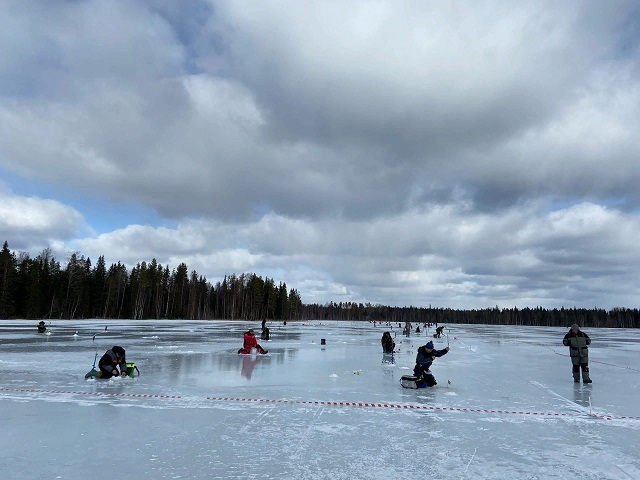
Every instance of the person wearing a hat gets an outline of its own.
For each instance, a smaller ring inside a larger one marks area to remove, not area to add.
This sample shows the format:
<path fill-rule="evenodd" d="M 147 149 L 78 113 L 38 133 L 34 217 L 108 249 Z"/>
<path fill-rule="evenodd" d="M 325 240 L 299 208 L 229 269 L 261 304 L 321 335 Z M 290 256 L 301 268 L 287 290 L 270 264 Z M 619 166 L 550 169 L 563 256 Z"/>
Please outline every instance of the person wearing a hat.
<path fill-rule="evenodd" d="M 47 329 L 44 321 L 40 321 L 37 326 L 38 330 L 38 333 L 45 333 Z"/>
<path fill-rule="evenodd" d="M 574 382 L 580 382 L 580 369 L 582 372 L 582 379 L 584 384 L 592 383 L 589 373 L 588 362 L 588 345 L 590 345 L 591 341 L 588 335 L 580 330 L 579 324 L 573 324 L 570 329 L 564 337 L 563 342 L 564 345 L 570 347 L 570 357 L 573 365 L 572 370 Z"/>
<path fill-rule="evenodd" d="M 248 354 L 252 353 L 252 348 L 255 348 L 258 353 L 263 354 L 269 353 L 265 350 L 258 344 L 253 328 L 243 334 L 243 347 L 237 351 L 241 354 Z"/>
<path fill-rule="evenodd" d="M 100 372 L 99 378 L 110 378 L 114 376 L 127 376 L 126 368 L 125 349 L 119 346 L 114 346 L 108 350 L 101 358 L 98 365 Z"/>
<path fill-rule="evenodd" d="M 416 359 L 416 365 L 414 368 L 414 375 L 422 382 L 426 383 L 427 386 L 435 386 L 437 383 L 434 376 L 431 373 L 429 369 L 435 359 L 435 358 L 443 356 L 449 352 L 449 346 L 441 350 L 435 350 L 433 342 L 429 341 L 426 345 L 419 347 Z"/>

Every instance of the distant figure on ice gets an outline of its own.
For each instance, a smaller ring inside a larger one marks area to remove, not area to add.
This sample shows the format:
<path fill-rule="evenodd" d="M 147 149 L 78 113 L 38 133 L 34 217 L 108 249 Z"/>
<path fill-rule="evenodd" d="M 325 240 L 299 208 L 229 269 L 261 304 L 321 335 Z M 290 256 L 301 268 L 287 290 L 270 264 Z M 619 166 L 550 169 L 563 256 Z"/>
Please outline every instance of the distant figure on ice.
<path fill-rule="evenodd" d="M 270 331 L 268 327 L 266 327 L 266 319 L 263 319 L 262 322 L 262 326 L 261 337 L 259 337 L 263 340 L 269 340 L 270 338 Z"/>
<path fill-rule="evenodd" d="M 418 382 L 422 382 L 426 383 L 426 386 L 435 386 L 437 383 L 434 376 L 431 373 L 429 369 L 435 358 L 443 356 L 449 352 L 449 346 L 442 350 L 435 350 L 433 342 L 429 341 L 426 345 L 419 347 L 416 359 L 416 364 L 414 368 L 414 376 L 418 378 Z"/>
<path fill-rule="evenodd" d="M 125 349 L 119 346 L 114 346 L 108 350 L 101 358 L 98 365 L 99 367 L 99 371 L 95 376 L 99 378 L 107 379 L 116 376 L 126 376 L 127 374 L 126 368 Z"/>
<path fill-rule="evenodd" d="M 257 342 L 253 329 L 251 329 L 244 333 L 243 338 L 243 347 L 237 351 L 241 354 L 248 354 L 252 353 L 252 349 L 255 348 L 258 353 L 264 354 L 268 352 L 262 348 Z"/>
<path fill-rule="evenodd" d="M 382 349 L 383 347 L 383 353 L 393 353 L 395 348 L 395 343 L 390 334 L 390 332 L 386 331 L 383 335 L 381 339 Z"/>
<path fill-rule="evenodd" d="M 411 322 L 407 321 L 405 323 L 404 332 L 405 336 L 410 336 L 412 328 Z"/>
<path fill-rule="evenodd" d="M 436 328 L 436 333 L 434 334 L 434 338 L 441 338 L 443 331 L 445 327 L 443 326 L 441 326 Z"/>
<path fill-rule="evenodd" d="M 415 331 L 416 333 L 420 333 L 421 331 L 420 327 L 418 326 L 417 326 Z"/>
<path fill-rule="evenodd" d="M 39 333 L 45 333 L 47 329 L 44 321 L 40 321 L 37 326 L 38 332 Z"/>
<path fill-rule="evenodd" d="M 574 382 L 580 382 L 580 370 L 582 370 L 582 375 L 583 383 L 587 384 L 592 382 L 589 375 L 588 360 L 588 346 L 591 342 L 590 337 L 585 333 L 581 331 L 578 324 L 573 324 L 570 329 L 564 337 L 563 342 L 564 345 L 570 347 L 570 356 L 573 366 L 572 370 Z"/>

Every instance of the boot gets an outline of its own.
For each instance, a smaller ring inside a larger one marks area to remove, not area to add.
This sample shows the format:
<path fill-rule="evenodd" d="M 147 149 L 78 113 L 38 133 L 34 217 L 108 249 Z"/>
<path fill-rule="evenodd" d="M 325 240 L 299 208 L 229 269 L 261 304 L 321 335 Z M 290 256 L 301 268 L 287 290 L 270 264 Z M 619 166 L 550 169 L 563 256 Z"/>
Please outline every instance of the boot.
<path fill-rule="evenodd" d="M 584 369 L 586 370 L 582 370 L 582 376 L 583 382 L 584 384 L 588 384 L 592 383 L 592 380 L 590 378 L 588 369 Z"/>
<path fill-rule="evenodd" d="M 573 379 L 575 383 L 579 383 L 580 381 L 580 371 L 573 371 Z"/>

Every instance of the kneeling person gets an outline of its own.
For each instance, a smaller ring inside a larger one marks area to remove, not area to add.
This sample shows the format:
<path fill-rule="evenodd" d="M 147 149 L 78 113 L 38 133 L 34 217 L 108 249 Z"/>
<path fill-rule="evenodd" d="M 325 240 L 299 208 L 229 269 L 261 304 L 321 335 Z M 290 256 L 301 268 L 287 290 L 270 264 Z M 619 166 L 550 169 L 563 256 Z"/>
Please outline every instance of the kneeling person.
<path fill-rule="evenodd" d="M 437 383 L 434 377 L 429 370 L 435 358 L 443 356 L 449 352 L 449 346 L 442 350 L 435 350 L 433 342 L 429 341 L 426 345 L 419 347 L 416 359 L 416 364 L 414 368 L 414 376 L 418 378 L 418 383 L 422 382 L 428 386 L 435 386 Z"/>
<path fill-rule="evenodd" d="M 257 342 L 253 328 L 243 334 L 243 347 L 237 351 L 241 354 L 248 354 L 252 353 L 252 348 L 255 348 L 258 353 L 263 354 L 268 353 L 268 351 L 263 349 Z"/>

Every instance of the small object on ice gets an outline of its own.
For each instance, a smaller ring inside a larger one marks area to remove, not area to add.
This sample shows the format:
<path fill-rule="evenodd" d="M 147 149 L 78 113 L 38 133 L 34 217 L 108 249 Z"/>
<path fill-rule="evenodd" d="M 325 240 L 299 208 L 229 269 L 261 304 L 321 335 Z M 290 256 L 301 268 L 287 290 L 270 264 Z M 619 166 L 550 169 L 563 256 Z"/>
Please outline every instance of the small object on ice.
<path fill-rule="evenodd" d="M 357 370 L 352 373 L 355 375 L 359 375 L 361 374 L 361 370 Z"/>
<path fill-rule="evenodd" d="M 79 336 L 77 331 L 76 331 L 73 336 L 75 337 Z"/>

